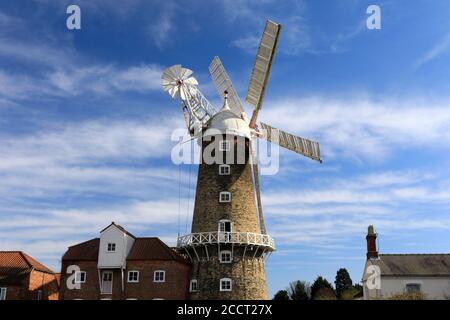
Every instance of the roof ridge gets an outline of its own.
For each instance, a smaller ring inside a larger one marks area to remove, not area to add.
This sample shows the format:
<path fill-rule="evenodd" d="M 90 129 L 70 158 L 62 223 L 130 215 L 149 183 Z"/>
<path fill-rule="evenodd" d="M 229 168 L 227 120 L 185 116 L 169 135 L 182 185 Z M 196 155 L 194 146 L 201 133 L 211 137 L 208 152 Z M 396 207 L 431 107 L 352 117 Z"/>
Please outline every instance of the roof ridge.
<path fill-rule="evenodd" d="M 84 241 L 74 245 L 67 247 L 70 248 L 77 246 L 82 245 L 95 240 L 100 240 L 100 238 L 96 237 L 97 238 L 93 238 L 89 240 Z"/>
<path fill-rule="evenodd" d="M 27 256 L 23 251 L 19 251 L 19 253 L 28 265 L 30 269 L 35 267 L 33 265 L 30 261 Z"/>

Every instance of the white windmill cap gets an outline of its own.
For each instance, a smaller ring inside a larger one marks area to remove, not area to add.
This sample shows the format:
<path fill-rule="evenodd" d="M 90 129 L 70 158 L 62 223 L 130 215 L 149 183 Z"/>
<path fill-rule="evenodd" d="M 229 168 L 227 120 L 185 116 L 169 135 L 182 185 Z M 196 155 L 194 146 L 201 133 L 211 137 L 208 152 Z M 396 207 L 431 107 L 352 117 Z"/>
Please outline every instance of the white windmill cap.
<path fill-rule="evenodd" d="M 202 136 L 213 136 L 219 134 L 226 134 L 244 137 L 250 139 L 251 139 L 251 134 L 249 126 L 245 121 L 232 112 L 225 97 L 223 106 L 220 112 L 213 116 L 209 122 L 207 129 Z"/>

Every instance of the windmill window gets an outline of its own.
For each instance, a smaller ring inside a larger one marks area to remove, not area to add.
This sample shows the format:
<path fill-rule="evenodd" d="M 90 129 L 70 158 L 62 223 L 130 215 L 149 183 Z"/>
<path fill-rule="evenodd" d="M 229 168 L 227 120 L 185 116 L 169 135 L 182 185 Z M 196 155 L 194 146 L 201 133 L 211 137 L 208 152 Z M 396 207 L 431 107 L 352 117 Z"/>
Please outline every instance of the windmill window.
<path fill-rule="evenodd" d="M 84 271 L 77 271 L 75 275 L 75 283 L 85 283 L 86 281 L 86 272 Z"/>
<path fill-rule="evenodd" d="M 231 193 L 229 192 L 223 191 L 225 192 L 220 192 L 219 197 L 219 202 L 222 203 L 227 203 L 231 202 Z"/>
<path fill-rule="evenodd" d="M 165 282 L 165 271 L 161 270 L 156 270 L 154 273 L 154 282 Z"/>
<path fill-rule="evenodd" d="M 196 279 L 194 279 L 190 281 L 190 292 L 197 292 L 198 290 L 198 284 Z"/>
<path fill-rule="evenodd" d="M 129 271 L 128 274 L 128 282 L 131 283 L 138 283 L 139 281 L 139 271 Z"/>
<path fill-rule="evenodd" d="M 227 220 L 222 220 L 220 221 L 219 222 L 219 232 L 231 232 L 232 226 L 231 221 Z"/>
<path fill-rule="evenodd" d="M 223 278 L 221 279 L 220 280 L 220 291 L 231 291 L 232 289 L 232 280 L 229 278 Z"/>
<path fill-rule="evenodd" d="M 232 255 L 231 251 L 227 250 L 222 250 L 224 251 L 220 251 L 219 259 L 221 263 L 231 263 L 232 261 Z"/>
<path fill-rule="evenodd" d="M 116 250 L 116 244 L 114 243 L 108 243 L 107 246 L 107 252 L 115 252 Z"/>
<path fill-rule="evenodd" d="M 229 165 L 223 164 L 225 165 L 219 165 L 219 175 L 230 175 L 230 165 Z"/>
<path fill-rule="evenodd" d="M 223 141 L 220 141 L 219 147 L 219 151 L 230 151 L 230 141 L 226 140 L 221 140 Z"/>

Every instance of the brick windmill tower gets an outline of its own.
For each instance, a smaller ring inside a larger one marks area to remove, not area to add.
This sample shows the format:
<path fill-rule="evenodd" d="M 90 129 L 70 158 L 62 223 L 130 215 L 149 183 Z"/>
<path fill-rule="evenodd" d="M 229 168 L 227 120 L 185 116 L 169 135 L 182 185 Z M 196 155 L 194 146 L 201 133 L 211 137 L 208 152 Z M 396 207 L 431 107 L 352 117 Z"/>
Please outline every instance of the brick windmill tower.
<path fill-rule="evenodd" d="M 214 83 L 224 102 L 220 112 L 215 109 L 197 88 L 198 82 L 192 75 L 192 71 L 176 65 L 165 70 L 162 76 L 163 88 L 174 98 L 179 97 L 188 130 L 201 146 L 202 161 L 199 166 L 196 195 L 191 233 L 178 238 L 178 248 L 189 256 L 193 263 L 190 284 L 190 298 L 195 299 L 225 299 L 248 300 L 268 298 L 264 265 L 266 259 L 275 249 L 274 241 L 266 232 L 262 211 L 260 192 L 258 167 L 255 149 L 255 139 L 259 137 L 321 162 L 318 143 L 289 134 L 262 123 L 260 130 L 256 124 L 257 116 L 260 111 L 281 28 L 279 24 L 267 21 L 258 50 L 249 85 L 246 101 L 254 107 L 250 122 L 246 117 L 240 100 L 219 58 L 215 56 L 209 68 Z"/>

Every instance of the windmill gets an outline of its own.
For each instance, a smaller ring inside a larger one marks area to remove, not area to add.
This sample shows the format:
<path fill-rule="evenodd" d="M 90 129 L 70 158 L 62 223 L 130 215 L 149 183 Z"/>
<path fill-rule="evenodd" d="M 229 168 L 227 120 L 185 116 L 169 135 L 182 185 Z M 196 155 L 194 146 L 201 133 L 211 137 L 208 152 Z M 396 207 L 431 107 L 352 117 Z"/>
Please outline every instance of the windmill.
<path fill-rule="evenodd" d="M 191 70 L 175 65 L 165 70 L 162 76 L 162 86 L 174 99 L 179 98 L 188 130 L 192 137 L 200 139 L 207 135 L 211 128 L 220 129 L 226 134 L 248 138 L 249 160 L 243 168 L 235 164 L 230 170 L 232 178 L 228 178 L 221 173 L 221 167 L 205 166 L 200 165 L 192 229 L 192 233 L 178 239 L 178 247 L 184 249 L 194 262 L 195 286 L 202 289 L 191 294 L 192 298 L 266 299 L 264 265 L 246 271 L 257 274 L 263 272 L 259 280 L 250 279 L 244 275 L 235 279 L 223 277 L 223 273 L 234 274 L 250 260 L 264 258 L 275 249 L 273 239 L 267 235 L 262 210 L 260 191 L 258 163 L 255 148 L 255 139 L 261 138 L 314 160 L 321 162 L 319 143 L 290 134 L 258 121 L 258 116 L 261 110 L 281 30 L 281 25 L 267 20 L 258 49 L 247 92 L 245 101 L 253 107 L 252 117 L 248 121 L 241 101 L 219 57 L 215 56 L 209 67 L 210 74 L 220 97 L 224 100 L 224 107 L 218 111 L 205 97 L 198 88 L 198 83 Z M 229 202 L 235 201 L 235 195 L 250 204 L 242 208 L 239 202 L 226 206 L 219 200 L 218 206 L 208 193 L 218 192 L 222 198 L 221 188 L 228 188 L 234 192 L 232 201 L 230 191 Z M 233 272 L 223 269 L 220 263 L 215 263 L 213 257 L 218 256 L 220 261 L 225 246 L 231 246 L 232 258 L 239 252 L 240 260 L 232 260 L 237 269 Z M 224 278 L 231 283 L 225 285 L 225 291 L 219 294 L 210 288 L 215 286 L 214 281 L 220 280 L 220 290 Z M 238 284 L 233 293 L 226 294 L 233 281 Z M 214 262 L 217 270 L 211 278 L 211 266 Z M 252 209 L 257 212 L 255 220 L 249 220 L 249 216 L 255 213 Z M 218 231 L 212 231 L 217 223 L 219 223 Z M 253 286 L 256 293 L 247 290 Z M 251 191 L 253 198 L 246 197 Z M 234 224 L 238 230 L 233 230 Z M 203 284 L 196 284 L 201 280 Z M 218 248 L 213 247 L 218 243 Z"/>

